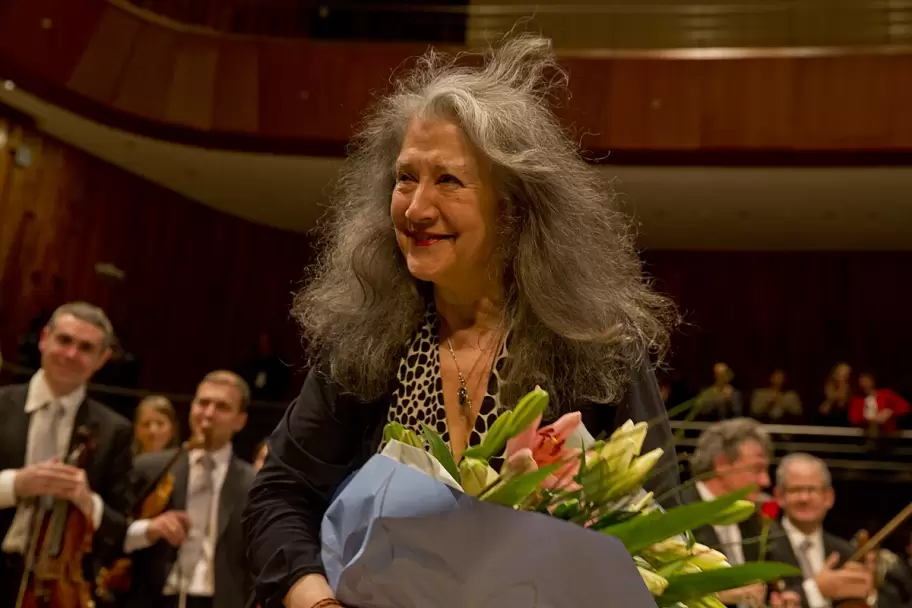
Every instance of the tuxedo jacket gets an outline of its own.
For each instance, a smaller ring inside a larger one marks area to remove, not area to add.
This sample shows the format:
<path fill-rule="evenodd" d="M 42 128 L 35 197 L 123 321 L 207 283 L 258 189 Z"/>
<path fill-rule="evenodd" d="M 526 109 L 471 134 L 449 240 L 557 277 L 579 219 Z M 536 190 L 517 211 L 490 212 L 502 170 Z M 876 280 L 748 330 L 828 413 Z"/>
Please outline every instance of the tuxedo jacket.
<path fill-rule="evenodd" d="M 241 515 L 255 472 L 252 466 L 232 454 L 227 473 L 219 497 L 217 524 L 218 528 L 214 560 L 215 593 L 212 604 L 219 608 L 243 608 L 252 588 L 252 579 L 246 563 L 244 542 L 242 535 Z M 159 604 L 165 586 L 178 556 L 178 550 L 163 540 L 149 547 L 133 553 L 132 585 L 126 605 L 132 608 L 151 608 Z M 174 449 L 159 453 L 143 455 L 136 458 L 134 469 L 137 481 L 143 485 L 157 479 L 175 454 Z M 189 473 L 189 455 L 181 455 L 171 470 L 174 483 L 167 510 L 186 510 Z"/>
<path fill-rule="evenodd" d="M 89 485 L 103 499 L 105 507 L 100 526 L 95 532 L 89 574 L 99 565 L 109 563 L 120 555 L 127 527 L 126 513 L 131 500 L 132 426 L 128 420 L 94 399 L 86 397 L 78 408 L 74 422 L 74 432 L 82 426 L 87 426 L 93 434 L 96 448 L 84 465 Z M 24 411 L 29 388 L 27 384 L 0 387 L 0 469 L 21 468 L 25 463 L 30 415 Z M 17 511 L 14 507 L 0 510 L 0 540 L 7 534 Z"/>

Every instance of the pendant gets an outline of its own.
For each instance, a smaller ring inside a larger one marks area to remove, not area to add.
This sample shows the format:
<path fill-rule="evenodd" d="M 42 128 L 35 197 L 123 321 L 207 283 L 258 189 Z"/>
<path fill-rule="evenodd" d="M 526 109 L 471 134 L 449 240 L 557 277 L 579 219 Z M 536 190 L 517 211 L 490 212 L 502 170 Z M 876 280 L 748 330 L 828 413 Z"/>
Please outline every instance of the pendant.
<path fill-rule="evenodd" d="M 465 386 L 460 386 L 457 393 L 459 404 L 462 408 L 466 408 L 469 398 L 468 391 Z"/>

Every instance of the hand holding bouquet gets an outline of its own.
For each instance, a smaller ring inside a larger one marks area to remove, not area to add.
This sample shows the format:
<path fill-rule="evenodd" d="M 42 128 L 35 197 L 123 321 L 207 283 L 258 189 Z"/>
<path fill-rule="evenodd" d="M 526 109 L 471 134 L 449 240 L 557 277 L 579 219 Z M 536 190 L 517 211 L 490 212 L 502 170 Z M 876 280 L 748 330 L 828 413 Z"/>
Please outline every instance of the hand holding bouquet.
<path fill-rule="evenodd" d="M 663 511 L 642 485 L 663 454 L 661 448 L 640 454 L 649 425 L 627 421 L 606 440 L 584 442 L 579 414 L 568 414 L 552 425 L 539 428 L 549 395 L 538 387 L 496 420 L 480 445 L 469 447 L 458 464 L 442 438 L 425 425 L 420 436 L 398 424 L 389 424 L 384 431 L 385 449 L 366 464 L 331 504 L 323 524 L 324 562 L 330 583 L 344 604 L 361 608 L 496 606 L 674 608 L 722 606 L 715 593 L 799 573 L 792 566 L 769 562 L 731 566 L 722 553 L 695 542 L 689 531 L 705 525 L 738 523 L 754 513 L 747 489 L 720 498 Z M 505 460 L 499 472 L 489 465 L 495 457 Z"/>

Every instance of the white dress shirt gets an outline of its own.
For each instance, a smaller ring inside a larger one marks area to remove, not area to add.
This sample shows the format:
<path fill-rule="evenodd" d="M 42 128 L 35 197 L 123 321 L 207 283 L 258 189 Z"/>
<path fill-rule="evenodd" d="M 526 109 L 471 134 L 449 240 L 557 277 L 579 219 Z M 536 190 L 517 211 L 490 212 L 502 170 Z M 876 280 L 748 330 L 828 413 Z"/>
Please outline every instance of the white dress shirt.
<path fill-rule="evenodd" d="M 786 517 L 782 517 L 782 526 L 785 531 L 796 557 L 801 554 L 801 547 L 806 541 L 811 544 L 806 553 L 808 564 L 814 576 L 823 569 L 826 560 L 822 529 L 819 528 L 808 536 L 800 530 Z M 803 582 L 803 589 L 810 608 L 827 608 L 832 605 L 821 593 L 814 580 L 806 578 Z"/>
<path fill-rule="evenodd" d="M 743 551 L 741 531 L 737 524 L 731 524 L 727 525 L 714 525 L 712 526 L 718 537 L 721 544 L 720 551 L 727 556 L 729 562 L 733 565 L 742 565 L 745 561 Z M 702 500 L 707 501 L 712 501 L 718 498 L 709 490 L 703 482 L 696 482 L 696 488 Z"/>
<path fill-rule="evenodd" d="M 47 429 L 55 411 L 46 404 L 51 403 L 60 408 L 62 413 L 57 428 L 57 456 L 64 460 L 70 442 L 77 412 L 86 395 L 86 386 L 81 386 L 67 395 L 55 396 L 47 384 L 43 370 L 39 370 L 32 377 L 29 384 L 25 406 L 25 412 L 30 415 L 25 458 L 25 465 L 39 464 L 33 461 L 39 451 L 36 444 L 44 438 L 39 436 L 41 429 Z M 34 508 L 30 501 L 19 503 L 13 522 L 3 541 L 3 551 L 9 553 L 22 553 L 26 543 L 31 516 Z M 0 472 L 0 508 L 12 508 L 19 502 L 14 489 L 18 469 L 5 469 Z M 98 493 L 92 493 L 93 505 L 92 520 L 96 531 L 100 526 L 104 511 L 104 503 Z"/>
<path fill-rule="evenodd" d="M 209 534 L 203 541 L 203 549 L 202 556 L 195 568 L 186 591 L 188 595 L 194 596 L 213 597 L 215 588 L 214 557 L 219 528 L 218 517 L 222 489 L 225 481 L 232 456 L 232 447 L 229 443 L 218 450 L 210 453 L 214 463 L 213 478 L 213 497 L 209 523 Z M 129 527 L 124 544 L 124 553 L 130 553 L 152 546 L 146 535 L 149 523 L 148 519 L 134 521 Z M 187 482 L 187 491 L 195 485 L 195 477 L 205 472 L 201 459 L 206 453 L 202 450 L 192 450 L 189 454 L 190 467 Z M 178 562 L 176 562 L 163 589 L 163 595 L 177 595 L 180 591 L 180 576 Z"/>

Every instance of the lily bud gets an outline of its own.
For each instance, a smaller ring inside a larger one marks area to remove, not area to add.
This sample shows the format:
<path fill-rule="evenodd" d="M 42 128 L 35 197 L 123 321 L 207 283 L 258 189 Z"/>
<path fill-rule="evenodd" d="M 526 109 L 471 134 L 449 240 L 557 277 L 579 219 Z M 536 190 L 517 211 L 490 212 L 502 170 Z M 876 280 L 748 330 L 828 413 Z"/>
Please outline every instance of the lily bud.
<path fill-rule="evenodd" d="M 668 586 L 668 581 L 663 577 L 652 571 L 639 566 L 636 567 L 648 589 L 653 596 L 660 596 Z"/>
<path fill-rule="evenodd" d="M 657 448 L 644 455 L 637 458 L 627 470 L 627 471 L 619 475 L 617 484 L 608 491 L 607 495 L 607 499 L 612 499 L 621 497 L 639 488 L 645 478 L 661 458 L 664 452 L 661 448 Z"/>
<path fill-rule="evenodd" d="M 615 430 L 610 437 L 609 442 L 625 439 L 632 440 L 637 456 L 640 452 L 648 432 L 648 422 L 639 422 L 634 424 L 631 420 L 627 420 L 623 425 Z"/>
<path fill-rule="evenodd" d="M 698 543 L 692 548 L 693 555 L 687 562 L 697 566 L 704 571 L 730 567 L 731 565 L 724 554 L 718 551 Z"/>
<path fill-rule="evenodd" d="M 466 494 L 473 496 L 479 496 L 483 490 L 492 484 L 498 479 L 498 475 L 488 464 L 481 460 L 469 457 L 462 460 L 459 465 L 462 487 Z"/>
<path fill-rule="evenodd" d="M 715 594 L 698 599 L 698 603 L 693 603 L 692 601 L 688 601 L 688 606 L 695 608 L 725 608 L 725 604 L 721 602 Z"/>
<path fill-rule="evenodd" d="M 711 523 L 714 525 L 729 525 L 739 523 L 747 519 L 754 513 L 755 509 L 754 503 L 748 500 L 739 500 L 717 515 L 717 518 Z"/>
<path fill-rule="evenodd" d="M 638 500 L 629 507 L 629 511 L 640 511 L 653 504 L 654 500 L 654 492 L 649 492 L 645 494 Z"/>
<path fill-rule="evenodd" d="M 688 558 L 692 557 L 692 553 L 687 547 L 683 539 L 679 536 L 674 536 L 651 546 L 645 551 L 649 556 L 662 563 Z"/>

